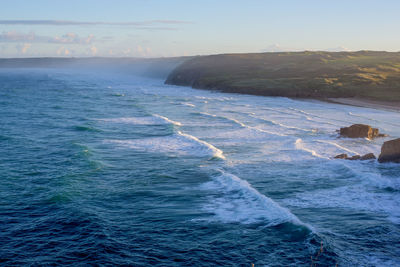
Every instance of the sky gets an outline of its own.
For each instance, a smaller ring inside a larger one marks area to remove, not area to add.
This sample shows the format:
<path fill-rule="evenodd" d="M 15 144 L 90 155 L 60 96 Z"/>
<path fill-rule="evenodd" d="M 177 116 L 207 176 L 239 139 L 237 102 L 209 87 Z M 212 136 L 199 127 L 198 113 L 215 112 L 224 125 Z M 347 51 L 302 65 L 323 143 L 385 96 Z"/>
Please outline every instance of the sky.
<path fill-rule="evenodd" d="M 400 0 L 231 0 L 205 0 L 197 1 L 185 0 L 12 0 L 2 0 L 0 12 L 0 57 L 87 57 L 94 56 L 117 57 L 163 57 L 231 53 L 319 50 L 332 51 L 355 51 L 359 50 L 400 51 Z"/>

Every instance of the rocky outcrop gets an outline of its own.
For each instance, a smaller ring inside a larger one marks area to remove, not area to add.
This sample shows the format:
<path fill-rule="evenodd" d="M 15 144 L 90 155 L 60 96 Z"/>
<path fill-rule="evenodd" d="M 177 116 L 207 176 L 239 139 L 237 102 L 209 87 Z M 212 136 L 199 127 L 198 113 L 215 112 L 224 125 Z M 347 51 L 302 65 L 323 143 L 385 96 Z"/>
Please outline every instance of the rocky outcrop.
<path fill-rule="evenodd" d="M 359 155 L 354 155 L 354 156 L 346 158 L 344 159 L 349 160 L 357 160 L 361 159 L 361 156 Z"/>
<path fill-rule="evenodd" d="M 392 140 L 386 142 L 382 145 L 381 152 L 380 157 L 379 155 L 378 161 L 381 163 L 387 162 L 391 162 L 400 163 L 400 138 Z M 362 156 L 360 155 L 355 155 L 350 157 L 346 154 L 340 154 L 334 157 L 335 159 L 356 160 L 375 160 L 376 158 L 374 154 L 373 153 L 369 153 Z"/>
<path fill-rule="evenodd" d="M 387 162 L 395 162 L 400 163 L 400 138 L 392 140 L 384 142 L 384 143 L 381 149 L 381 153 L 378 160 L 380 163 Z"/>
<path fill-rule="evenodd" d="M 348 127 L 346 127 L 340 128 L 340 136 L 344 137 L 353 138 L 365 138 L 372 139 L 378 137 L 382 137 L 386 136 L 385 134 L 381 134 L 379 133 L 379 129 L 375 128 L 372 128 L 371 126 L 363 124 L 355 124 Z"/>
<path fill-rule="evenodd" d="M 334 157 L 336 159 L 347 159 L 348 157 L 348 155 L 346 154 L 340 154 Z"/>
<path fill-rule="evenodd" d="M 362 156 L 358 155 L 353 155 L 355 156 L 350 157 L 346 154 L 340 154 L 334 157 L 336 159 L 356 160 L 372 160 L 376 159 L 375 155 L 373 153 L 369 153 Z"/>
<path fill-rule="evenodd" d="M 367 154 L 366 154 L 362 156 L 361 156 L 360 160 L 372 160 L 376 159 L 376 157 L 373 153 L 369 153 Z"/>

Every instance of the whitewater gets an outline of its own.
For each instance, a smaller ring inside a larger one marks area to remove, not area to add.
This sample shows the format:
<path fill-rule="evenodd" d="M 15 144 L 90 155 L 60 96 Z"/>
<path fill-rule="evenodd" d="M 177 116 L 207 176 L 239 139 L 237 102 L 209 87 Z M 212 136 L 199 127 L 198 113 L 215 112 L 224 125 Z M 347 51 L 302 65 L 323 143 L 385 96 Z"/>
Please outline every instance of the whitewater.
<path fill-rule="evenodd" d="M 400 266 L 400 164 L 380 164 L 375 161 L 349 161 L 332 159 L 336 154 L 346 153 L 350 155 L 372 153 L 379 155 L 382 142 L 400 137 L 400 112 L 355 107 L 316 101 L 231 94 L 167 85 L 161 80 L 119 74 L 86 72 L 63 69 L 2 69 L 0 73 L 0 218 L 2 230 L 0 234 L 0 261 L 7 265 L 60 264 L 207 266 L 310 266 L 312 259 L 320 266 Z M 375 140 L 338 138 L 337 129 L 356 123 L 371 124 L 390 137 Z"/>

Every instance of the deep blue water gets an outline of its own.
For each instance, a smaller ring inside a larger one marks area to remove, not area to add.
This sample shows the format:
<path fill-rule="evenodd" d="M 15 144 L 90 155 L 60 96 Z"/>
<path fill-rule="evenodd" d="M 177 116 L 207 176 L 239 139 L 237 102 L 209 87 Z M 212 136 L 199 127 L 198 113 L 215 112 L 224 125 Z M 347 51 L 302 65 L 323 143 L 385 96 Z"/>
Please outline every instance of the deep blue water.
<path fill-rule="evenodd" d="M 107 73 L 42 69 L 2 69 L 0 73 L 0 265 L 67 265 L 202 266 L 284 266 L 311 266 L 311 256 L 319 266 L 400 266 L 400 165 L 333 160 L 332 156 L 341 153 L 351 154 L 373 152 L 378 156 L 381 144 L 387 139 L 371 140 L 338 138 L 335 129 L 355 123 L 368 123 L 395 137 L 400 137 L 400 113 L 316 102 L 209 92 L 165 85 L 163 81 Z"/>

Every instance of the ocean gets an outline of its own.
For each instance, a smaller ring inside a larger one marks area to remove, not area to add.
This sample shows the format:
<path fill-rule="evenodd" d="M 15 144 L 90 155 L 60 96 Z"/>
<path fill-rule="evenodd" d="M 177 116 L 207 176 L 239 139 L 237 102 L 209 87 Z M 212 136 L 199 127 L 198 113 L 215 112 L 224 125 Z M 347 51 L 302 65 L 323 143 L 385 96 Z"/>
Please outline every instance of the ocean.
<path fill-rule="evenodd" d="M 195 266 L 312 266 L 400 266 L 400 164 L 380 164 L 375 161 L 349 161 L 332 159 L 336 154 L 345 153 L 350 155 L 372 153 L 378 156 L 383 142 L 400 136 L 400 113 L 313 101 L 223 93 L 166 85 L 162 79 L 153 79 L 109 72 L 72 69 L 0 69 L 0 266 L 41 265 L 68 265 Z M 378 128 L 391 137 L 372 140 L 340 138 L 335 130 L 356 123 L 366 123 Z"/>

